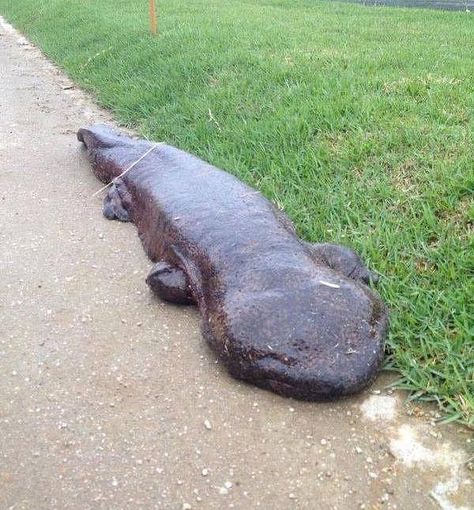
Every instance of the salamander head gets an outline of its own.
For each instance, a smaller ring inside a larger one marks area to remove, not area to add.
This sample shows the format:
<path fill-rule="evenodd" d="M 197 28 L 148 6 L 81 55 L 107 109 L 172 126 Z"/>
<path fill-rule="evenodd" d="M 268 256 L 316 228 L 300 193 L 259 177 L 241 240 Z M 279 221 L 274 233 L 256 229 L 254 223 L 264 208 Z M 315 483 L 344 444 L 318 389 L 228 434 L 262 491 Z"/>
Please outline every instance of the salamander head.
<path fill-rule="evenodd" d="M 381 300 L 366 286 L 327 271 L 296 289 L 282 289 L 249 294 L 236 293 L 226 297 L 222 317 L 212 315 L 208 339 L 212 342 L 233 375 L 286 396 L 308 400 L 326 400 L 354 393 L 362 389 L 373 380 L 382 361 L 387 323 L 387 313 Z M 213 328 L 213 320 L 217 321 L 217 328 Z"/>

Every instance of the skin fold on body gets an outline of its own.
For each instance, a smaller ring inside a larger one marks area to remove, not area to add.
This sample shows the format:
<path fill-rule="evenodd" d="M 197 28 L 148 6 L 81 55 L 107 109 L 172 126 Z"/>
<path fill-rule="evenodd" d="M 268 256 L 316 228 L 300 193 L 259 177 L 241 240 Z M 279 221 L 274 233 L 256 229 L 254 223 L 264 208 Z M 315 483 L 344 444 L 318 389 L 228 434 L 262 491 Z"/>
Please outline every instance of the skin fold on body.
<path fill-rule="evenodd" d="M 366 285 L 378 278 L 364 266 L 359 256 L 348 248 L 332 244 L 310 244 L 298 238 L 291 220 L 260 193 L 240 181 L 235 177 L 185 152 L 170 146 L 131 138 L 102 124 L 78 130 L 78 139 L 84 144 L 95 175 L 104 183 L 111 183 L 104 201 L 104 214 L 107 218 L 133 222 L 148 257 L 155 263 L 147 279 L 148 286 L 162 299 L 175 303 L 197 305 L 201 315 L 203 336 L 233 376 L 286 396 L 308 400 L 328 400 L 358 392 L 374 379 L 382 362 L 388 323 L 388 311 L 379 296 Z"/>

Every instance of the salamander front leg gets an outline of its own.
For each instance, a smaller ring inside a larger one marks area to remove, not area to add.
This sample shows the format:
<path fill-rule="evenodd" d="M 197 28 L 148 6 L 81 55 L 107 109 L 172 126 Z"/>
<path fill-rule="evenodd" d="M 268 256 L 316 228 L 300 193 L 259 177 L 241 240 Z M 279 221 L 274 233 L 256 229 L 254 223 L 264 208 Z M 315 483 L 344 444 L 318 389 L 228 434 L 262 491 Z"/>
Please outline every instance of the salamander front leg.
<path fill-rule="evenodd" d="M 195 302 L 191 292 L 187 276 L 183 270 L 177 267 L 171 265 L 165 262 L 159 262 L 154 265 L 147 278 L 146 282 L 151 289 L 157 296 L 166 301 L 177 304 L 183 304 L 187 305 L 196 303 Z"/>
<path fill-rule="evenodd" d="M 318 260 L 326 264 L 332 269 L 352 279 L 366 283 L 377 283 L 379 276 L 367 268 L 358 254 L 350 248 L 340 245 L 325 243 L 305 243 L 314 257 Z"/>

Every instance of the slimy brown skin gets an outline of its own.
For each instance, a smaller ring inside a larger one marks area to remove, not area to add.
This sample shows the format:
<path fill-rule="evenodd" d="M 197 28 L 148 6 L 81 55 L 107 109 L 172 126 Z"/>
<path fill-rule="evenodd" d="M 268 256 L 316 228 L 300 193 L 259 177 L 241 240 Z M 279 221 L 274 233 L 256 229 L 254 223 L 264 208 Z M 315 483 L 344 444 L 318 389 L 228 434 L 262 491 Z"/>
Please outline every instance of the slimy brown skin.
<path fill-rule="evenodd" d="M 113 182 L 104 201 L 104 214 L 107 218 L 133 222 L 148 256 L 155 264 L 146 281 L 152 290 L 165 300 L 177 303 L 197 305 L 201 313 L 203 335 L 233 376 L 286 396 L 308 400 L 328 400 L 358 392 L 373 380 L 382 362 L 388 322 L 387 310 L 382 301 L 365 283 L 376 279 L 352 250 L 338 245 L 307 243 L 299 239 L 289 218 L 259 193 L 234 177 L 185 152 L 164 144 L 159 144 L 122 177 L 117 177 L 144 155 L 155 144 L 130 138 L 102 125 L 78 130 L 78 139 L 84 143 L 95 174 L 104 183 Z"/>

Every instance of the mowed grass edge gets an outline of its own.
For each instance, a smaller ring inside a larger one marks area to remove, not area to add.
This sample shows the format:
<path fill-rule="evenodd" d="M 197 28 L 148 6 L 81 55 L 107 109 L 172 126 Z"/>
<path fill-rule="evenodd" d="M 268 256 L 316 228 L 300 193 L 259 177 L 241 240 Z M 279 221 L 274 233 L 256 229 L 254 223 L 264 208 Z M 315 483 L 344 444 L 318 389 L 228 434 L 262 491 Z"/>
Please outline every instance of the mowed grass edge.
<path fill-rule="evenodd" d="M 286 211 L 306 240 L 335 242 L 352 246 L 382 277 L 378 290 L 392 311 L 386 368 L 401 373 L 399 384 L 418 398 L 437 401 L 448 419 L 474 426 L 474 242 L 474 121 L 474 18 L 470 13 L 380 8 L 307 0 L 233 0 L 164 0 L 159 3 L 159 38 L 148 36 L 148 1 L 107 0 L 71 2 L 63 0 L 0 0 L 0 13 L 19 28 L 82 87 L 94 94 L 99 103 L 113 111 L 120 122 L 149 137 L 179 146 L 236 175 L 257 188 Z"/>

